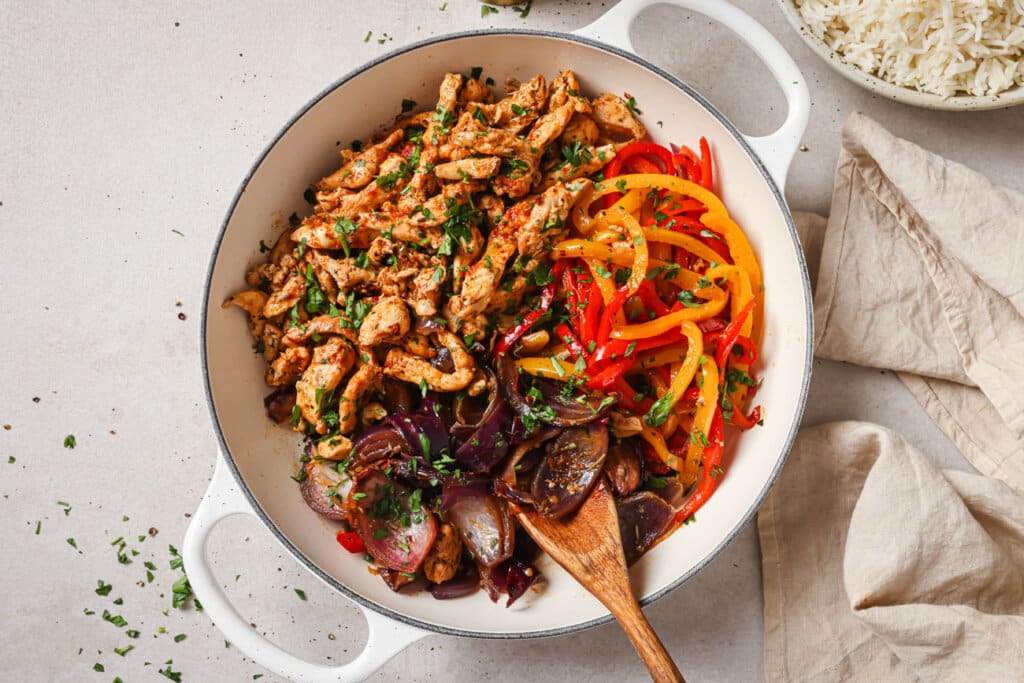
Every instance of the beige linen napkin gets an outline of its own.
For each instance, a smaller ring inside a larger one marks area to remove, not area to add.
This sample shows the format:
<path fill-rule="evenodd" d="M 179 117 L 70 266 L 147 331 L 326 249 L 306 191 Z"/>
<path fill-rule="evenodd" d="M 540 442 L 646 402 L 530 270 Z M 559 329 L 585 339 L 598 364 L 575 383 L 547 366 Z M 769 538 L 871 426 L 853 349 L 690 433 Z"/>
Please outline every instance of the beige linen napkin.
<path fill-rule="evenodd" d="M 816 355 L 896 371 L 927 412 L 980 472 L 998 479 L 936 470 L 897 435 L 873 425 L 840 422 L 802 431 L 789 462 L 758 517 L 765 591 L 765 660 L 767 680 L 1024 680 L 1024 197 L 995 186 L 976 173 L 893 136 L 865 116 L 855 115 L 845 125 L 829 221 L 806 215 L 798 216 L 815 291 Z"/>
<path fill-rule="evenodd" d="M 900 376 L 934 420 L 977 469 L 1024 493 L 1024 196 L 994 185 L 981 175 L 894 136 L 866 117 L 854 114 L 845 126 L 815 295 L 816 354 L 821 357 L 900 371 Z M 1021 147 L 1024 164 L 1024 141 L 1015 141 Z"/>

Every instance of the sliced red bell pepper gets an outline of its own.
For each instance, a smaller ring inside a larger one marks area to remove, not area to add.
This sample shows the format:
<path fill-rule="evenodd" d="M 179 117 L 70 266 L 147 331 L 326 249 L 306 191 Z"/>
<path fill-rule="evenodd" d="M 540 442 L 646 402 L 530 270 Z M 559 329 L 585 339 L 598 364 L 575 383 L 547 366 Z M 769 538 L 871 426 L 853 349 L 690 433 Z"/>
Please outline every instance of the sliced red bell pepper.
<path fill-rule="evenodd" d="M 754 407 L 749 416 L 744 415 L 735 405 L 729 422 L 743 430 L 749 430 L 758 424 L 761 419 L 761 406 Z"/>
<path fill-rule="evenodd" d="M 706 335 L 707 335 L 724 330 L 727 324 L 720 316 L 699 321 L 697 324 L 698 328 Z M 709 343 L 707 336 L 705 339 L 705 343 Z"/>
<path fill-rule="evenodd" d="M 361 554 L 366 552 L 365 545 L 356 532 L 351 531 L 347 532 L 337 532 L 336 539 L 343 548 L 349 552 L 355 554 Z"/>
<path fill-rule="evenodd" d="M 620 379 L 638 360 L 634 357 L 620 359 L 607 364 L 604 368 L 593 374 L 586 384 L 589 388 L 607 391 L 616 385 L 618 379 Z"/>
<path fill-rule="evenodd" d="M 704 449 L 702 461 L 702 476 L 693 493 L 684 501 L 683 505 L 675 518 L 676 523 L 684 523 L 694 515 L 707 501 L 716 490 L 719 479 L 725 474 L 721 469 L 722 456 L 724 451 L 723 432 L 723 421 L 720 406 L 713 416 L 708 436 L 709 445 Z"/>
<path fill-rule="evenodd" d="M 624 287 L 617 290 L 615 294 L 605 307 L 601 314 L 597 330 L 597 343 L 602 344 L 608 341 L 615 316 L 622 307 L 628 296 L 628 290 Z"/>
<path fill-rule="evenodd" d="M 572 355 L 574 360 L 581 357 L 589 364 L 591 354 L 589 354 L 576 335 L 565 323 L 561 323 L 555 327 L 555 334 L 565 343 L 567 348 Z"/>
<path fill-rule="evenodd" d="M 552 269 L 553 281 L 544 286 L 541 290 L 539 299 L 536 306 L 523 316 L 523 320 L 503 335 L 495 345 L 494 354 L 500 355 L 508 351 L 521 336 L 532 327 L 535 322 L 549 309 L 554 299 L 559 279 L 566 265 L 566 260 L 559 260 Z"/>
<path fill-rule="evenodd" d="M 648 173 L 659 174 L 663 171 L 655 164 L 642 156 L 637 155 L 626 160 L 622 165 L 622 170 L 627 173 Z"/>
<path fill-rule="evenodd" d="M 654 312 L 658 317 L 667 314 L 669 310 L 668 306 L 661 300 L 650 281 L 645 281 L 641 283 L 636 293 L 647 309 Z"/>
<path fill-rule="evenodd" d="M 586 294 L 586 304 L 579 319 L 579 328 L 577 332 L 582 344 L 586 347 L 592 341 L 596 342 L 597 335 L 603 301 L 599 286 L 595 282 L 591 282 Z"/>
<path fill-rule="evenodd" d="M 700 184 L 708 190 L 712 190 L 713 183 L 712 168 L 712 159 L 709 145 L 705 137 L 701 137 L 699 142 L 700 148 L 700 155 L 701 177 Z"/>
<path fill-rule="evenodd" d="M 718 342 L 716 353 L 716 362 L 721 370 L 720 374 L 724 375 L 724 370 L 729 354 L 739 335 L 740 329 L 751 312 L 755 304 L 755 300 L 751 299 L 730 322 L 722 332 Z"/>
<path fill-rule="evenodd" d="M 640 352 L 655 349 L 682 341 L 684 337 L 680 331 L 674 329 L 656 336 L 644 339 L 635 340 L 635 345 L 631 356 Z M 609 339 L 606 343 L 598 345 L 593 355 L 593 362 L 600 363 L 620 357 L 624 357 L 633 341 Z"/>

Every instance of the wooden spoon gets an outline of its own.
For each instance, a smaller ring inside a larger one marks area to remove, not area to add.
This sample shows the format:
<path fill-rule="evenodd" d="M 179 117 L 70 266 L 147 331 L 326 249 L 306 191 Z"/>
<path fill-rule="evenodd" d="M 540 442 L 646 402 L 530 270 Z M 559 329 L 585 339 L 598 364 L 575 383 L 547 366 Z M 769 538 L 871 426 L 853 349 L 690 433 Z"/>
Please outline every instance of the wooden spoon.
<path fill-rule="evenodd" d="M 589 496 L 570 519 L 554 519 L 541 516 L 534 511 L 518 510 L 518 520 L 540 547 L 603 604 L 607 607 L 623 628 L 655 681 L 684 683 L 683 677 L 643 613 L 632 591 L 621 541 L 616 510 L 612 495 L 602 478 Z"/>

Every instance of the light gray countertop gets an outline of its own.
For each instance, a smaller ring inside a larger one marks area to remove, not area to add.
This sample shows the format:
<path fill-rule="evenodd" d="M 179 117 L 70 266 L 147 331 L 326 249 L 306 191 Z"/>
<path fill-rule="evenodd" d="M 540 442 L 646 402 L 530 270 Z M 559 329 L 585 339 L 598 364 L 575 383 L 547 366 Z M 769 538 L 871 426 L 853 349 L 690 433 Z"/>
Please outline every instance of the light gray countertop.
<path fill-rule="evenodd" d="M 7 243 L 0 255 L 0 309 L 4 314 L 0 368 L 0 437 L 0 574 L 5 590 L 0 660 L 5 681 L 158 680 L 168 658 L 186 681 L 245 681 L 265 672 L 228 645 L 204 615 L 170 608 L 170 586 L 179 573 L 168 568 L 168 543 L 177 546 L 213 469 L 215 444 L 202 390 L 198 331 L 202 285 L 213 241 L 232 195 L 255 156 L 285 121 L 314 94 L 359 64 L 409 42 L 455 30 L 505 26 L 572 30 L 600 16 L 606 3 L 559 3 L 537 0 L 525 21 L 508 9 L 482 20 L 476 0 L 395 2 L 245 3 L 73 4 L 32 0 L 4 3 L 0 47 L 0 225 Z M 928 112 L 880 100 L 837 76 L 805 47 L 771 1 L 736 0 L 782 40 L 806 73 L 814 105 L 805 144 L 790 173 L 787 196 L 794 208 L 827 212 L 840 126 L 850 112 L 863 110 L 896 132 L 1020 190 L 1024 109 L 973 114 Z M 234 518 L 213 533 L 214 567 L 244 616 L 286 648 L 322 661 L 349 659 L 366 633 L 357 611 L 300 568 L 255 520 Z M 751 523 L 702 574 L 646 610 L 691 681 L 762 678 L 761 588 L 756 530 Z M 511 643 L 431 636 L 395 658 L 373 680 L 644 680 L 645 674 L 624 636 L 612 625 L 554 639 Z M 762 66 L 727 30 L 673 8 L 657 7 L 638 21 L 634 38 L 641 54 L 690 82 L 747 132 L 766 133 L 782 120 L 782 99 Z M 892 374 L 817 360 L 806 424 L 838 419 L 872 420 L 899 430 L 948 465 L 959 457 Z M 111 542 L 121 535 L 140 553 L 121 565 Z M 103 609 L 125 616 L 125 629 L 101 620 Z M 139 588 L 148 560 L 157 566 L 153 583 Z M 105 598 L 93 592 L 99 579 L 115 586 Z M 66 434 L 78 437 L 75 450 L 61 448 Z M 122 658 L 112 650 L 129 644 L 135 647 Z"/>

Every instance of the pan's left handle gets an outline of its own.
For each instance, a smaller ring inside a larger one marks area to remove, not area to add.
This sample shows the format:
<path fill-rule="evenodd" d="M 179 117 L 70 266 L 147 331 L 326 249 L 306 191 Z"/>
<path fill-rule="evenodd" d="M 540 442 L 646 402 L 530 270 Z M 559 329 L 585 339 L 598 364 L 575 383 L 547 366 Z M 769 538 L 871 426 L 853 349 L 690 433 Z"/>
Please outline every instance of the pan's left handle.
<path fill-rule="evenodd" d="M 350 663 L 340 666 L 329 666 L 308 662 L 285 651 L 256 632 L 235 610 L 220 587 L 207 562 L 206 545 L 210 531 L 222 520 L 236 514 L 254 515 L 252 508 L 239 489 L 223 458 L 219 456 L 212 481 L 191 521 L 183 543 L 183 561 L 192 589 L 206 612 L 228 640 L 259 664 L 272 671 L 293 681 L 305 683 L 336 683 L 363 681 L 399 652 L 430 633 L 426 631 L 409 626 L 385 617 L 372 610 L 361 607 L 368 624 L 368 640 L 362 652 Z"/>
<path fill-rule="evenodd" d="M 766 136 L 743 136 L 761 159 L 781 191 L 784 187 L 788 170 L 809 120 L 810 108 L 810 95 L 804 78 L 793 59 L 772 34 L 752 17 L 724 0 L 622 0 L 592 23 L 573 33 L 600 41 L 636 53 L 630 37 L 630 30 L 637 17 L 648 7 L 661 4 L 673 5 L 703 14 L 730 29 L 753 50 L 769 69 L 784 93 L 788 109 L 786 119 L 777 130 Z"/>

